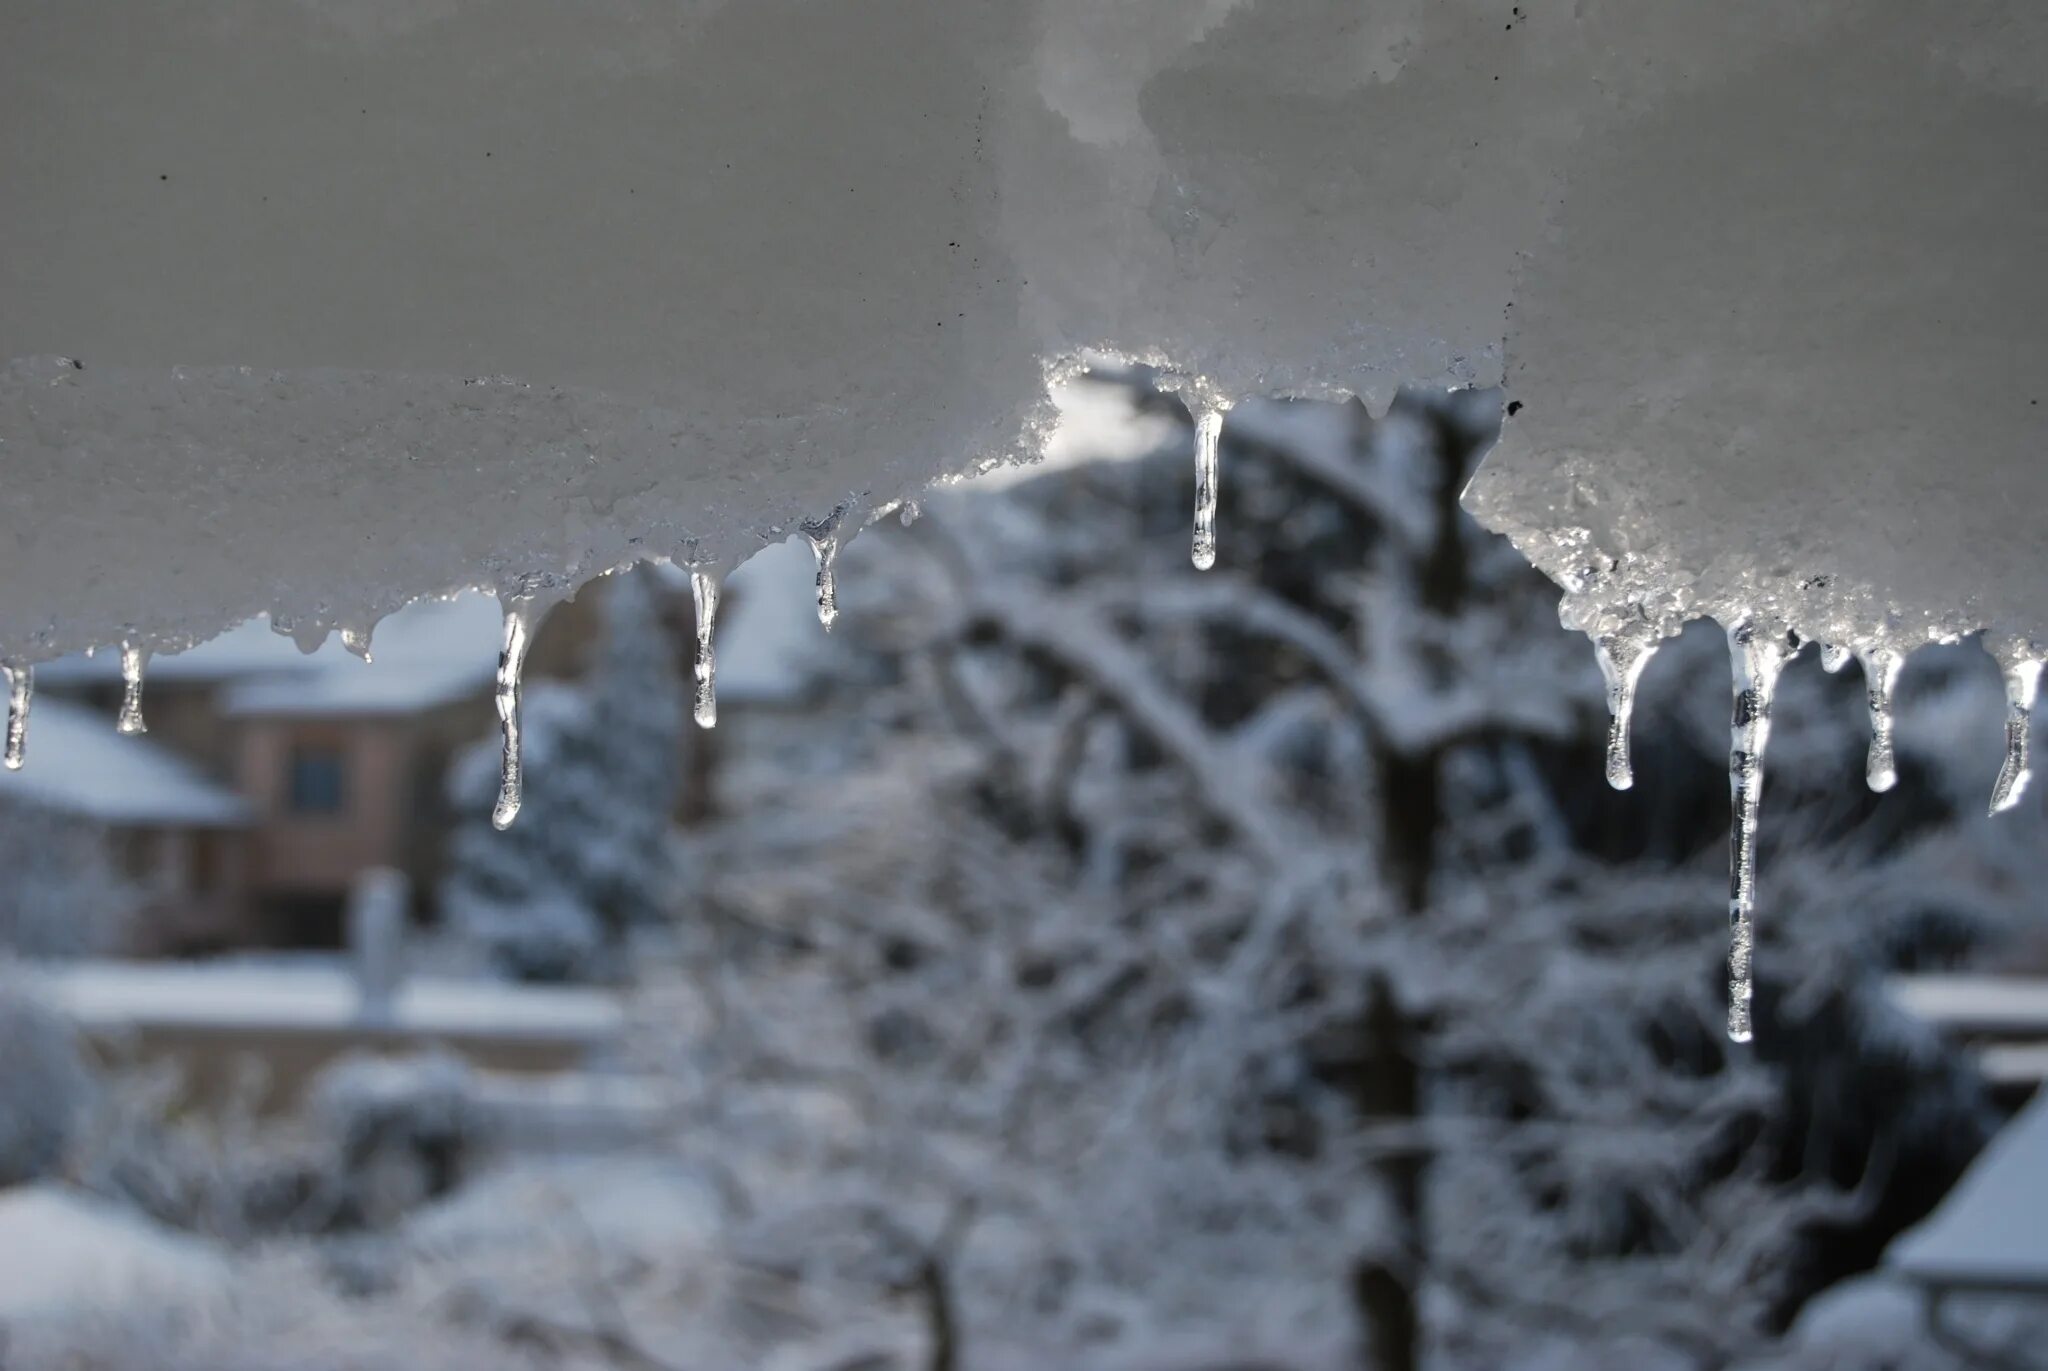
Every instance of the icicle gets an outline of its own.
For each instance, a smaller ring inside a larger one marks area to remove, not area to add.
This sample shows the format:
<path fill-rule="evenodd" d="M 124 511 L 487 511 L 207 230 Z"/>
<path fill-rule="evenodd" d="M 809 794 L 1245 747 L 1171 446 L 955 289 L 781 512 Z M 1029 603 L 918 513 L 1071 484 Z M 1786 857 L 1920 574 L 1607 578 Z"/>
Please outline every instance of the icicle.
<path fill-rule="evenodd" d="M 1219 494 L 1219 465 L 1220 439 L 1226 406 L 1205 402 L 1198 408 L 1195 418 L 1196 485 L 1192 561 L 1196 569 L 1207 570 L 1214 566 L 1216 555 L 1216 525 Z"/>
<path fill-rule="evenodd" d="M 344 627 L 340 633 L 345 649 L 366 663 L 370 663 L 372 659 L 371 644 L 372 630 L 368 628 L 356 628 Z"/>
<path fill-rule="evenodd" d="M 1596 653 L 1605 682 L 1610 721 L 1607 747 L 1606 780 L 1615 790 L 1628 790 L 1634 785 L 1630 750 L 1630 730 L 1637 686 L 1642 673 L 1657 649 L 1657 644 L 1637 637 L 1614 635 L 1596 639 Z"/>
<path fill-rule="evenodd" d="M 1995 786 L 1989 809 L 1993 816 L 2013 807 L 2023 796 L 2031 779 L 2030 756 L 2031 713 L 2038 690 L 2043 664 L 2040 660 L 2021 659 L 2006 666 L 2004 670 L 2007 701 L 2006 756 Z"/>
<path fill-rule="evenodd" d="M 715 623 L 721 584 L 715 574 L 693 568 L 691 582 L 696 613 L 697 653 L 694 671 L 696 683 L 694 721 L 702 728 L 714 728 L 717 721 L 716 688 L 716 665 L 714 641 Z"/>
<path fill-rule="evenodd" d="M 1893 692 L 1904 661 L 1904 656 L 1895 649 L 1879 647 L 1856 653 L 1865 677 L 1871 729 L 1866 771 L 1868 788 L 1877 793 L 1889 791 L 1897 782 L 1893 734 Z"/>
<path fill-rule="evenodd" d="M 500 791 L 491 817 L 494 827 L 503 831 L 514 821 L 523 803 L 523 771 L 521 753 L 521 708 L 523 665 L 528 646 L 530 629 L 529 610 L 523 603 L 505 607 L 502 644 L 497 671 L 495 701 L 501 724 L 502 743 Z"/>
<path fill-rule="evenodd" d="M 5 675 L 8 685 L 8 708 L 5 737 L 4 764 L 8 770 L 19 770 L 24 763 L 26 734 L 33 687 L 33 667 L 0 666 L 0 673 Z"/>
<path fill-rule="evenodd" d="M 816 604 L 818 621 L 828 633 L 834 625 L 837 615 L 835 564 L 839 546 L 836 521 L 825 531 L 826 526 L 803 525 L 802 531 L 813 552 L 816 565 Z"/>
<path fill-rule="evenodd" d="M 1820 654 L 1820 661 L 1824 670 L 1830 674 L 1838 673 L 1851 660 L 1852 652 L 1847 646 L 1823 643 Z"/>
<path fill-rule="evenodd" d="M 124 735 L 138 735 L 147 731 L 142 712 L 142 694 L 147 655 L 144 650 L 124 643 L 121 650 L 121 671 L 124 684 L 124 691 L 117 722 L 117 731 Z"/>
<path fill-rule="evenodd" d="M 906 500 L 901 505 L 898 516 L 901 526 L 908 527 L 916 523 L 921 514 L 921 508 L 919 502 L 912 500 Z"/>
<path fill-rule="evenodd" d="M 1730 934 L 1728 1036 L 1735 1042 L 1749 1042 L 1752 1032 L 1754 926 L 1757 844 L 1765 751 L 1769 738 L 1772 702 L 1779 675 L 1788 657 L 1782 638 L 1746 619 L 1728 630 L 1735 680 L 1730 762 L 1731 810 L 1731 873 L 1729 906 Z"/>

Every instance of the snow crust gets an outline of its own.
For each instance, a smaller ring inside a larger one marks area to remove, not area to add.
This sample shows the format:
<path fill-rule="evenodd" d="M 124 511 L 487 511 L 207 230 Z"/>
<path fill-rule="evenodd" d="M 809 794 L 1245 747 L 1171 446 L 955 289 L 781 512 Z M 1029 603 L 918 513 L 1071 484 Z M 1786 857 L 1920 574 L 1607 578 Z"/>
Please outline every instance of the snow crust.
<path fill-rule="evenodd" d="M 1502 442 L 1468 494 L 1469 505 L 1568 589 L 1567 615 L 1594 634 L 1626 633 L 1632 620 L 1661 637 L 1692 616 L 1756 620 L 1832 644 L 1900 650 L 1985 629 L 1987 646 L 2008 663 L 2048 652 L 2048 563 L 2038 555 L 2037 516 L 2048 503 L 2048 273 L 2048 200 L 2038 192 L 2048 134 L 2048 24 L 2036 6 L 1891 4 L 1798 8 L 1783 37 L 1731 62 L 1718 52 L 1576 159 L 1569 189 L 1521 277 L 1508 334 L 1510 414 Z M 1725 5 L 1727 23 L 1774 25 L 1757 5 Z"/>
<path fill-rule="evenodd" d="M 267 609 L 308 632 L 366 625 L 416 596 L 470 587 L 544 599 L 623 561 L 652 556 L 724 569 L 844 503 L 871 509 L 985 461 L 1039 450 L 1047 384 L 1089 348 L 1166 365 L 1202 395 L 1359 394 L 1377 408 L 1401 382 L 1489 386 L 1504 375 L 1521 407 L 1471 502 L 1603 615 L 1645 602 L 1656 622 L 1763 606 L 1810 633 L 1867 643 L 1989 625 L 2003 639 L 2042 638 L 2040 579 L 2020 540 L 2045 487 L 2040 166 L 2048 23 L 2020 0 L 1489 4 L 1467 0 L 605 0 L 569 8 L 526 0 L 222 0 L 206 7 L 0 4 L 0 657 L 23 664 L 103 642 L 177 649 Z"/>

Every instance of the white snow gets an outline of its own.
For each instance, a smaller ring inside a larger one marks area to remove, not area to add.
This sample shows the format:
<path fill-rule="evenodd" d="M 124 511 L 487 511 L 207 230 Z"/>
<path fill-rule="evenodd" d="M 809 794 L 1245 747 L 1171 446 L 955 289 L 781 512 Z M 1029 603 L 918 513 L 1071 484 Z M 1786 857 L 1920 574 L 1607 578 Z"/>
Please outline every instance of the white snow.
<path fill-rule="evenodd" d="M 1907 1013 L 1952 1032 L 2027 1037 L 2048 1036 L 2048 980 L 1965 974 L 1930 974 L 1893 978 L 1886 987 L 1891 998 Z"/>
<path fill-rule="evenodd" d="M 773 535 L 857 498 L 876 508 L 942 475 L 1041 446 L 1046 378 L 1089 349 L 1167 364 L 1227 401 L 1276 392 L 1388 397 L 1399 383 L 1509 384 L 1525 407 L 1473 500 L 1554 575 L 1579 581 L 1588 548 L 1611 558 L 1588 602 L 1664 622 L 1744 606 L 1849 645 L 1987 625 L 2005 640 L 2041 635 L 2038 567 L 2019 540 L 2043 499 L 2041 215 L 2034 189 L 2048 25 L 2021 0 L 1679 4 L 1357 0 L 618 0 L 570 11 L 500 0 L 423 7 L 386 0 L 229 1 L 105 18 L 96 4 L 12 13 L 0 70 L 0 438 L 8 481 L 0 658 L 28 663 L 103 642 L 175 648 L 274 607 L 306 631 L 367 625 L 416 596 L 473 586 L 548 595 L 646 555 L 729 569 Z"/>
<path fill-rule="evenodd" d="M 18 770 L 0 770 L 0 800 L 15 800 L 109 824 L 205 827 L 241 825 L 250 817 L 244 801 L 177 756 L 142 737 L 124 737 L 116 732 L 113 719 L 46 695 L 38 695 L 32 710 L 25 766 Z"/>
<path fill-rule="evenodd" d="M 360 986 L 344 968 L 265 963 L 205 965 L 87 962 L 53 966 L 40 984 L 50 1003 L 89 1031 L 104 1032 L 167 1026 L 232 1031 L 372 1031 L 410 1037 L 505 1037 L 598 1045 L 615 1039 L 623 1029 L 623 1012 L 614 997 L 588 989 L 522 986 L 496 982 L 412 978 L 396 990 L 389 1014 L 370 1025 L 361 1020 Z"/>
<path fill-rule="evenodd" d="M 2041 1093 L 2000 1131 L 1930 1218 L 1897 1240 L 1886 1254 L 1887 1267 L 1927 1286 L 2048 1292 L 2048 1093 Z"/>
<path fill-rule="evenodd" d="M 0 1191 L 0 1320 L 68 1314 L 90 1309 L 117 1310 L 143 1300 L 159 1300 L 195 1311 L 209 1302 L 227 1298 L 231 1272 L 225 1258 L 201 1241 L 160 1228 L 134 1212 L 60 1186 L 35 1185 Z"/>
<path fill-rule="evenodd" d="M 1691 616 L 1756 617 L 1832 644 L 1905 648 L 1983 627 L 2001 648 L 2048 641 L 2036 522 L 2047 502 L 2048 278 L 2038 269 L 2048 210 L 2031 169 L 2048 141 L 2048 25 L 2037 6 L 1999 2 L 1779 6 L 1740 0 L 1729 5 L 1653 7 L 1699 41 L 1641 69 L 1631 124 L 1582 143 L 1566 194 L 1520 280 L 1508 329 L 1509 395 L 1523 403 L 1469 495 L 1473 508 L 1568 588 L 1585 628 L 1644 617 L 1664 632 Z"/>

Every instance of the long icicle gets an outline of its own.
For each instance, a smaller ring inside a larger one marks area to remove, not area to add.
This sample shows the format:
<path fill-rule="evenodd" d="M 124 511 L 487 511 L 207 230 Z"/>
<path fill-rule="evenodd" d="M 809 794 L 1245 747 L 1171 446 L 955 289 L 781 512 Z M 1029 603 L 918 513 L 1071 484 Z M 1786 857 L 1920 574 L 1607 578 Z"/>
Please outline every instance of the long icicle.
<path fill-rule="evenodd" d="M 1638 681 L 1658 645 L 1634 636 L 1614 635 L 1596 639 L 1596 653 L 1606 686 L 1606 698 L 1610 716 L 1605 772 L 1607 781 L 1613 789 L 1625 791 L 1633 787 L 1633 774 L 1630 747 L 1630 731 Z"/>
<path fill-rule="evenodd" d="M 1904 655 L 1892 648 L 1878 647 L 1856 653 L 1865 677 L 1871 732 L 1866 767 L 1867 784 L 1870 790 L 1881 793 L 1891 790 L 1897 781 L 1894 741 L 1893 694 L 1904 660 Z"/>
<path fill-rule="evenodd" d="M 2006 755 L 1991 798 L 1989 812 L 1994 816 L 2010 809 L 2022 798 L 2031 780 L 2030 751 L 2031 716 L 2044 664 L 2039 659 L 2021 659 L 2004 666 L 2007 702 Z"/>
<path fill-rule="evenodd" d="M 1226 406 L 1216 403 L 1202 403 L 1195 414 L 1195 455 L 1196 479 L 1192 553 L 1192 563 L 1199 570 L 1210 570 L 1216 561 L 1217 538 L 1216 530 L 1220 480 L 1220 440 Z"/>
<path fill-rule="evenodd" d="M 124 684 L 123 696 L 117 720 L 117 731 L 124 735 L 137 735 L 148 732 L 142 711 L 142 695 L 147 658 L 147 654 L 143 649 L 124 643 L 121 650 L 121 671 Z"/>
<path fill-rule="evenodd" d="M 692 568 L 691 583 L 696 614 L 697 651 L 694 671 L 696 684 L 693 717 L 699 728 L 714 728 L 717 722 L 715 636 L 715 624 L 720 592 L 720 581 L 714 573 Z"/>
<path fill-rule="evenodd" d="M 1758 836 L 1765 752 L 1769 739 L 1772 703 L 1779 676 L 1788 657 L 1782 635 L 1774 635 L 1750 620 L 1740 621 L 1727 630 L 1734 671 L 1734 701 L 1729 772 L 1731 793 L 1730 933 L 1728 1035 L 1733 1042 L 1748 1042 L 1752 1035 L 1754 928 Z"/>
<path fill-rule="evenodd" d="M 503 636 L 495 682 L 495 704 L 501 723 L 502 748 L 500 789 L 492 814 L 492 823 L 499 831 L 508 828 L 517 816 L 523 804 L 523 779 L 521 717 L 523 669 L 531 631 L 530 610 L 525 604 L 509 604 L 504 609 Z"/>
<path fill-rule="evenodd" d="M 4 765 L 8 770 L 20 770 L 24 763 L 26 735 L 33 688 L 33 667 L 0 666 L 0 673 L 4 673 L 8 684 L 8 707 L 5 736 Z"/>

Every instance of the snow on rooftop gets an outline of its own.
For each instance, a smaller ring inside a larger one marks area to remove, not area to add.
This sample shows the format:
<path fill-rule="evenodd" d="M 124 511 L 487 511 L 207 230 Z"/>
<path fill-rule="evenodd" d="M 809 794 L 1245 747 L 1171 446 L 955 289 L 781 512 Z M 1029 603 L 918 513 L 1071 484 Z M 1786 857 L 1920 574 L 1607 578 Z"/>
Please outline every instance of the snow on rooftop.
<path fill-rule="evenodd" d="M 2048 1091 L 2042 1091 L 2005 1126 L 1930 1217 L 1896 1241 L 1887 1253 L 1887 1266 L 1923 1284 L 2048 1291 Z"/>
<path fill-rule="evenodd" d="M 146 737 L 119 735 L 111 717 L 53 697 L 35 701 L 29 750 L 30 764 L 19 770 L 0 770 L 0 799 L 18 801 L 108 824 L 210 827 L 241 825 L 250 815 L 241 798 L 205 777 L 198 769 Z"/>
<path fill-rule="evenodd" d="M 331 637 L 309 655 L 260 615 L 188 650 L 151 656 L 147 679 L 152 688 L 174 683 L 228 684 L 221 701 L 225 714 L 298 715 L 410 712 L 463 697 L 486 686 L 495 670 L 502 614 L 494 597 L 474 592 L 417 601 L 383 620 L 376 628 L 368 664 Z M 37 668 L 39 685 L 111 684 L 121 679 L 117 653 L 99 652 L 92 655 L 75 654 Z M 36 706 L 37 729 L 41 729 L 41 705 Z"/>

